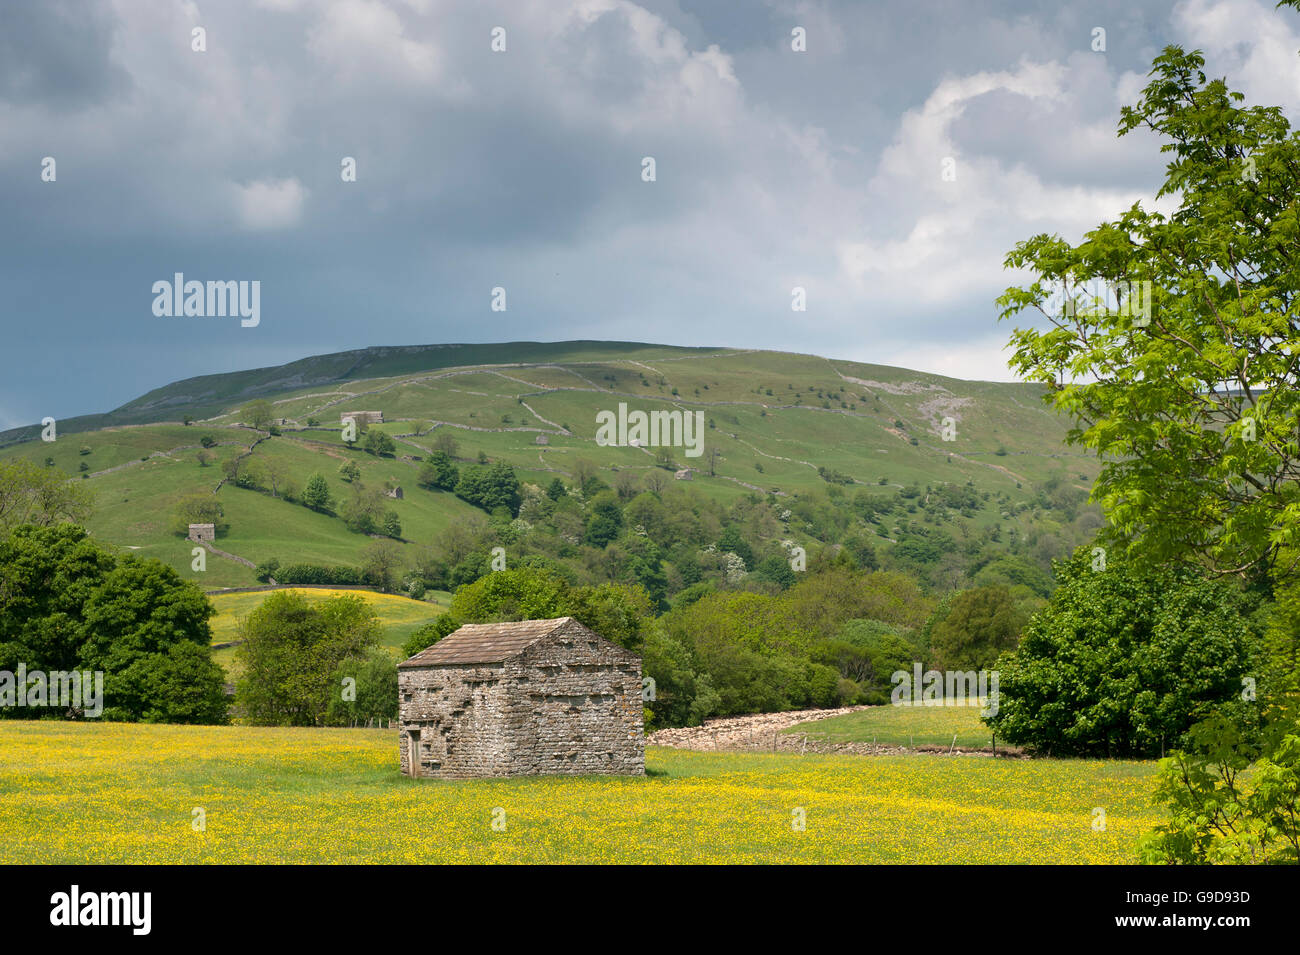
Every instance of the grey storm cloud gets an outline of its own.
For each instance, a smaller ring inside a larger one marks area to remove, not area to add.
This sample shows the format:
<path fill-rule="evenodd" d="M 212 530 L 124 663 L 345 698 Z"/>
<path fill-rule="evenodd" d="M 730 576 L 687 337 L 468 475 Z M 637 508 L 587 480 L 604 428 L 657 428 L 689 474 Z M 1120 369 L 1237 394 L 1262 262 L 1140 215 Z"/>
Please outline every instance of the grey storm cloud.
<path fill-rule="evenodd" d="M 689 2 L 685 0 L 230 0 L 224 3 L 119 0 L 6 4 L 0 36 L 0 291 L 6 348 L 19 355 L 0 384 L 0 426 L 108 409 L 169 380 L 367 345 L 526 339 L 607 338 L 800 350 L 972 377 L 1009 379 L 992 300 L 1012 279 L 999 267 L 1007 248 L 1038 231 L 1076 235 L 1155 190 L 1164 162 L 1149 137 L 1114 137 L 1120 105 L 1135 100 L 1152 59 L 1166 43 L 1205 47 L 1212 66 L 1262 101 L 1295 108 L 1300 22 L 1263 0 L 1184 0 L 1180 3 L 936 2 Z M 261 324 L 153 316 L 151 285 L 179 271 L 192 278 L 261 281 Z M 492 287 L 507 288 L 509 311 L 489 311 Z M 808 312 L 790 312 L 792 287 L 807 288 Z M 356 159 L 357 182 L 341 180 L 342 158 Z M 43 158 L 57 160 L 57 181 L 40 180 Z M 505 28 L 507 51 L 490 50 L 491 30 Z M 806 30 L 807 52 L 791 50 L 793 28 Z M 656 182 L 641 181 L 645 156 L 656 160 Z M 206 52 L 190 49 L 194 28 L 206 30 Z M 958 179 L 942 181 L 940 163 L 953 157 Z M 1106 51 L 1092 50 L 1093 28 L 1106 29 Z"/>

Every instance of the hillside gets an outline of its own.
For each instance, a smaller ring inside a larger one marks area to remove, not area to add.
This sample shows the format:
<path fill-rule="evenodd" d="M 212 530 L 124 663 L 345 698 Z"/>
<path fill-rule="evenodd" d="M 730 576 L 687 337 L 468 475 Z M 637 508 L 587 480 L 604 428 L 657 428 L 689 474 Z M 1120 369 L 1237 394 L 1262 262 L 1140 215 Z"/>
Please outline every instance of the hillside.
<path fill-rule="evenodd" d="M 417 476 L 438 443 L 451 448 L 461 469 L 483 460 L 510 464 L 533 502 L 558 477 L 575 494 L 580 521 L 587 497 L 581 485 L 594 474 L 625 504 L 647 489 L 671 512 L 691 514 L 693 532 L 665 532 L 656 557 L 672 564 L 671 548 L 690 536 L 701 547 L 733 523 L 759 557 L 788 539 L 808 546 L 862 540 L 883 557 L 904 543 L 910 564 L 939 564 L 960 548 L 968 575 L 987 562 L 987 546 L 1017 551 L 1041 570 L 1099 522 L 1083 501 L 1097 471 L 1095 459 L 1063 444 L 1067 423 L 1042 404 L 1040 386 L 964 381 L 902 369 L 789 353 L 626 343 L 569 342 L 374 348 L 310 358 L 273 368 L 195 378 L 159 388 L 107 414 L 59 422 L 59 441 L 20 440 L 0 450 L 0 459 L 21 457 L 84 477 L 97 500 L 89 528 L 100 539 L 164 561 L 190 578 L 190 544 L 173 528 L 176 504 L 190 494 L 216 494 L 228 525 L 216 547 L 244 560 L 357 566 L 374 539 L 348 529 L 339 513 L 314 512 L 297 501 L 311 474 L 323 474 L 337 503 L 356 493 L 337 471 L 348 459 L 357 463 L 364 488 L 402 487 L 403 498 L 384 502 L 401 519 L 399 549 L 409 566 L 431 545 L 447 560 L 449 529 L 470 527 L 482 539 L 485 512 L 452 493 L 417 486 Z M 622 540 L 595 547 L 583 531 L 526 502 L 513 527 L 494 528 L 512 556 L 537 553 L 570 566 L 576 575 L 594 580 L 627 577 L 628 538 L 657 536 L 629 518 Z M 620 402 L 633 409 L 700 411 L 705 422 L 703 455 L 688 458 L 679 446 L 657 460 L 658 447 L 601 446 L 596 441 L 598 412 L 617 412 Z M 379 457 L 343 444 L 339 415 L 359 410 L 379 410 L 396 451 Z M 210 554 L 202 582 L 208 588 L 249 585 L 255 574 L 241 563 Z M 241 419 L 248 400 L 270 399 L 280 434 L 253 430 Z M 243 488 L 224 478 L 223 465 L 237 456 L 255 477 Z M 955 422 L 955 439 L 943 440 L 943 418 Z M 198 461 L 204 438 L 211 445 L 207 467 Z M 668 571 L 668 594 L 682 584 Z"/>

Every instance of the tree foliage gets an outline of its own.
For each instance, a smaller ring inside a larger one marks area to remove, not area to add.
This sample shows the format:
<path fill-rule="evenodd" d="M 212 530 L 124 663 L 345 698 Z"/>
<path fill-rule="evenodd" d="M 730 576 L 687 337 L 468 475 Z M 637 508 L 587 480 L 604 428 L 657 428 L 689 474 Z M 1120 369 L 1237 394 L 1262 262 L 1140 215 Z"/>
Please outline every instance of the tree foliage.
<path fill-rule="evenodd" d="M 0 535 L 7 534 L 20 525 L 48 526 L 66 521 L 75 522 L 84 521 L 91 513 L 93 496 L 85 487 L 67 479 L 59 472 L 42 468 L 22 459 L 0 461 Z"/>
<path fill-rule="evenodd" d="M 979 670 L 991 667 L 1001 652 L 1015 648 L 1025 621 L 1007 588 L 998 586 L 976 588 L 960 594 L 953 600 L 947 616 L 934 628 L 931 639 L 932 662 L 935 667 L 945 670 Z"/>
<path fill-rule="evenodd" d="M 335 680 L 340 667 L 349 660 L 361 660 L 378 643 L 380 630 L 378 618 L 363 598 L 350 595 L 332 597 L 319 604 L 312 604 L 302 595 L 290 590 L 271 593 L 240 625 L 241 642 L 235 651 L 244 671 L 236 686 L 236 698 L 250 722 L 261 725 L 321 726 L 336 695 L 342 695 L 343 685 Z"/>
<path fill-rule="evenodd" d="M 1300 190 L 1300 142 L 1278 107 L 1249 106 L 1220 79 L 1207 80 L 1202 54 L 1168 46 L 1156 61 L 1137 105 L 1121 110 L 1120 136 L 1141 128 L 1157 133 L 1170 160 L 1158 196 L 1178 203 L 1169 216 L 1136 203 L 1115 220 L 1100 224 L 1077 245 L 1044 233 L 1021 243 L 1005 258 L 1007 267 L 1028 268 L 1036 278 L 1030 285 L 1009 288 L 999 301 L 1004 319 L 1030 309 L 1048 318 L 1049 330 L 1016 329 L 1012 365 L 1023 377 L 1049 385 L 1049 401 L 1077 421 L 1068 440 L 1095 450 L 1104 464 L 1092 496 L 1101 503 L 1115 532 L 1153 560 L 1198 558 L 1220 573 L 1268 570 L 1300 529 L 1300 388 L 1296 388 L 1300 319 L 1294 309 L 1300 278 L 1295 257 L 1300 228 L 1295 197 Z M 1300 549 L 1277 575 L 1295 573 Z"/>
<path fill-rule="evenodd" d="M 1058 587 L 1046 607 L 1027 623 L 1018 650 L 999 658 L 1000 688 L 999 711 L 986 720 L 1003 740 L 1060 755 L 1121 757 L 1156 756 L 1176 746 L 1190 726 L 1236 698 L 1243 691 L 1243 677 L 1251 674 L 1258 637 L 1250 618 L 1250 602 L 1237 586 L 1206 579 L 1190 569 L 1156 568 L 1112 559 L 1103 570 L 1094 570 L 1090 553 L 1081 548 L 1071 560 L 1057 564 Z"/>
<path fill-rule="evenodd" d="M 215 611 L 201 590 L 159 561 L 111 554 L 75 525 L 63 524 L 49 527 L 21 526 L 0 542 L 0 669 L 14 671 L 21 662 L 30 670 L 58 671 L 87 670 L 104 672 L 104 718 L 131 721 L 219 723 L 227 720 L 222 671 L 211 659 L 209 619 Z M 44 714 L 0 709 L 0 715 L 38 716 Z"/>

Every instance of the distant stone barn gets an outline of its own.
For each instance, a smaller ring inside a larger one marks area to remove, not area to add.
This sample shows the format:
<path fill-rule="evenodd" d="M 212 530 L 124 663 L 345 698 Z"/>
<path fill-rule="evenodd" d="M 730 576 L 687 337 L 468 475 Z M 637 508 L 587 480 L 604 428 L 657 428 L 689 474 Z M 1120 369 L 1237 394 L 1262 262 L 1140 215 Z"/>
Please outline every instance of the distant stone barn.
<path fill-rule="evenodd" d="M 188 539 L 198 542 L 215 542 L 215 525 L 211 523 L 193 523 L 188 525 Z"/>
<path fill-rule="evenodd" d="M 551 774 L 644 774 L 644 738 L 641 664 L 638 656 L 609 642 L 571 617 L 554 619 L 464 626 L 398 666 L 401 771 L 412 777 L 454 778 Z"/>

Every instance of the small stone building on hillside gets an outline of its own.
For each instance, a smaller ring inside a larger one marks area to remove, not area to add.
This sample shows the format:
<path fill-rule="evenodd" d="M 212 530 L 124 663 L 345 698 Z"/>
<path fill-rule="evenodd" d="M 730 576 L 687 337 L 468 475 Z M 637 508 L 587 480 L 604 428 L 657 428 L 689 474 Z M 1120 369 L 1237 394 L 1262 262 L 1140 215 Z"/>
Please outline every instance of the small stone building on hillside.
<path fill-rule="evenodd" d="M 192 523 L 188 525 L 188 539 L 197 542 L 215 542 L 215 526 L 211 523 Z"/>
<path fill-rule="evenodd" d="M 554 619 L 464 626 L 398 666 L 401 769 L 407 776 L 449 778 L 554 774 L 644 774 L 644 735 L 640 657 L 604 639 L 571 617 Z"/>

